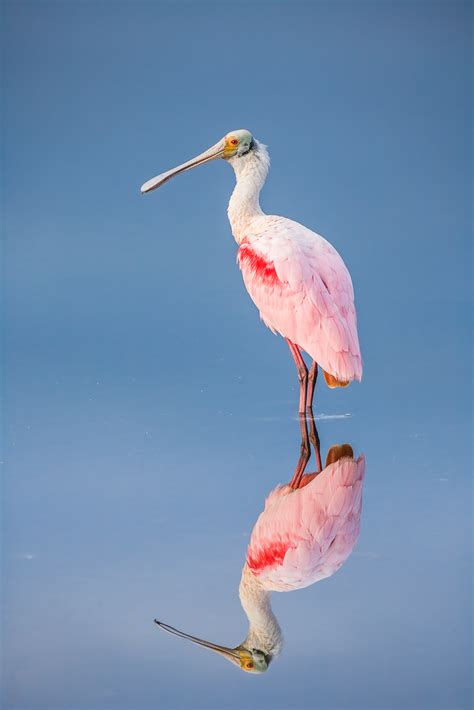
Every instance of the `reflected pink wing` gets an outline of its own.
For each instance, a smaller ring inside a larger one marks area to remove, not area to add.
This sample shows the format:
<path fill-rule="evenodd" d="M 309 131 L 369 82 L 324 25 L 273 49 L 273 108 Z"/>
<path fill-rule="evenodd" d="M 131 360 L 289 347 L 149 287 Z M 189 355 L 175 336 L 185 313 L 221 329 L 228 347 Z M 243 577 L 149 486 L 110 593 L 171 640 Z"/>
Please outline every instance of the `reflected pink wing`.
<path fill-rule="evenodd" d="M 287 485 L 277 487 L 267 499 L 264 511 L 259 517 L 252 532 L 247 558 L 247 563 L 250 569 L 267 589 L 277 591 L 288 591 L 307 586 L 334 573 L 350 555 L 359 535 L 362 491 L 366 460 L 361 455 L 358 460 L 343 458 L 327 467 L 306 486 L 295 491 Z"/>

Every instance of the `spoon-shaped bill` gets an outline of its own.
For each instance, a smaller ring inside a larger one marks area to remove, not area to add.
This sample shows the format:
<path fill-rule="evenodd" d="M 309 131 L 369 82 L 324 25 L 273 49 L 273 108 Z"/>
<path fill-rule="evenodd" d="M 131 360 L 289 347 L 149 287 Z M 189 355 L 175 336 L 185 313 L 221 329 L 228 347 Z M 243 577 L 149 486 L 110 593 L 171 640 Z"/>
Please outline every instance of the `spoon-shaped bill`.
<path fill-rule="evenodd" d="M 199 155 L 188 161 L 149 180 L 141 186 L 141 193 L 146 193 L 158 188 L 174 176 L 210 161 L 223 157 L 225 148 L 225 143 L 223 139 L 213 146 Z"/>
<path fill-rule="evenodd" d="M 241 655 L 237 649 L 227 647 L 218 645 L 183 632 L 173 627 L 155 619 L 155 623 L 161 628 L 169 633 L 173 634 L 209 649 L 223 656 L 240 667 Z"/>

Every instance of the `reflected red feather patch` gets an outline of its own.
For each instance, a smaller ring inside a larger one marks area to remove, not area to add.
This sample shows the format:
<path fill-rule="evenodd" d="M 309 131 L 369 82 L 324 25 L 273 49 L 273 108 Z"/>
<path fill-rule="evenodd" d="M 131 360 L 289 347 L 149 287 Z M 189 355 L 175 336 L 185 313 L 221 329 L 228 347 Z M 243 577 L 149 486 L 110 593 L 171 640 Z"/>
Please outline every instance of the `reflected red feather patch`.
<path fill-rule="evenodd" d="M 267 260 L 261 255 L 254 251 L 248 243 L 247 238 L 244 238 L 240 245 L 237 258 L 241 269 L 247 269 L 252 272 L 254 276 L 259 278 L 266 283 L 271 285 L 280 284 L 273 262 Z"/>
<path fill-rule="evenodd" d="M 283 562 L 286 552 L 291 546 L 290 542 L 277 542 L 267 546 L 263 549 L 258 551 L 255 555 L 249 550 L 247 561 L 247 563 L 252 572 L 257 575 L 262 572 L 265 568 L 280 564 Z"/>

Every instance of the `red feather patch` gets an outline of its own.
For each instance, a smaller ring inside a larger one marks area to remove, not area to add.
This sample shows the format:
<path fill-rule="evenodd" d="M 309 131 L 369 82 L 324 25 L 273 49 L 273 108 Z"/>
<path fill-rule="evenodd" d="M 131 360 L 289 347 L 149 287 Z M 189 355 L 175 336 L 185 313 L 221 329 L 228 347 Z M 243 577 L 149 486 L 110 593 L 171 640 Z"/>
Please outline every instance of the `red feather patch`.
<path fill-rule="evenodd" d="M 271 285 L 280 284 L 273 262 L 266 261 L 264 257 L 260 255 L 252 249 L 248 243 L 245 237 L 240 244 L 237 258 L 241 269 L 248 269 L 254 276 L 259 278 L 266 283 Z"/>

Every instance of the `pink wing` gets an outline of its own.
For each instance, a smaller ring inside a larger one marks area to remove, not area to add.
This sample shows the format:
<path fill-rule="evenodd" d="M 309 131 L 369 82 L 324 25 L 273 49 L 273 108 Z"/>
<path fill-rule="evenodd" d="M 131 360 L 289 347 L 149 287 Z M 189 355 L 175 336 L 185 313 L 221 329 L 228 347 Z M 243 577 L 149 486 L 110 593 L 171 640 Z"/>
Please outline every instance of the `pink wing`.
<path fill-rule="evenodd" d="M 351 553 L 359 535 L 363 479 L 365 470 L 365 459 L 361 455 L 358 460 L 343 458 L 328 466 L 307 485 L 297 490 L 292 490 L 288 485 L 277 487 L 267 498 L 264 511 L 259 517 L 252 532 L 247 557 L 247 563 L 250 569 L 266 589 L 274 591 L 289 591 L 310 585 L 336 572 Z"/>
<path fill-rule="evenodd" d="M 252 299 L 259 309 L 261 317 L 267 326 L 300 346 L 325 370 L 340 380 L 360 380 L 362 375 L 362 364 L 357 331 L 357 322 L 351 277 L 340 255 L 324 238 L 296 222 L 285 218 L 264 215 L 252 221 L 248 236 L 242 240 L 238 254 L 238 260 L 246 287 Z"/>

